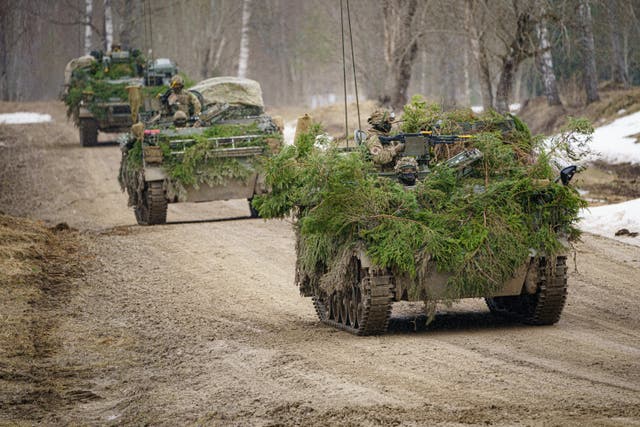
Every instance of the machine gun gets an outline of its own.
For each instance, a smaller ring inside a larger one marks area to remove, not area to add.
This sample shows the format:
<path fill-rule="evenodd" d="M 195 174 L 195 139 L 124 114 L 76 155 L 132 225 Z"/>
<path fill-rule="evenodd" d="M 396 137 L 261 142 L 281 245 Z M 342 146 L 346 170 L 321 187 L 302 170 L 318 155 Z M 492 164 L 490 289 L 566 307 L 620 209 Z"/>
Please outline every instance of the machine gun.
<path fill-rule="evenodd" d="M 419 133 L 402 133 L 392 136 L 378 136 L 380 142 L 384 145 L 390 144 L 394 142 L 398 142 L 404 145 L 402 156 L 409 156 L 415 158 L 422 171 L 427 171 L 430 159 L 430 149 L 440 144 L 451 144 L 473 138 L 473 135 L 466 134 L 458 135 L 439 135 L 435 134 L 431 131 L 423 131 Z M 466 157 L 468 161 L 465 161 L 463 167 L 481 157 L 481 153 L 477 150 L 467 150 L 468 154 Z M 479 158 L 477 153 L 480 153 Z"/>

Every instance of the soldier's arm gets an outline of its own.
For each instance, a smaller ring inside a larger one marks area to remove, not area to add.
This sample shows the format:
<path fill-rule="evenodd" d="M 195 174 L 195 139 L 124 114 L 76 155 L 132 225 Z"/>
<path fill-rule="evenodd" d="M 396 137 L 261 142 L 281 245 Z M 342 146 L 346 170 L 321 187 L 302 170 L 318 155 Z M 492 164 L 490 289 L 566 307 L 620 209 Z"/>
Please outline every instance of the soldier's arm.
<path fill-rule="evenodd" d="M 393 160 L 394 153 L 390 152 L 388 148 L 384 147 L 376 135 L 372 135 L 367 142 L 367 147 L 372 156 L 373 162 L 382 165 L 389 163 Z"/>
<path fill-rule="evenodd" d="M 193 105 L 195 115 L 200 115 L 201 111 L 201 105 L 198 99 L 193 93 L 189 92 L 190 98 Z"/>

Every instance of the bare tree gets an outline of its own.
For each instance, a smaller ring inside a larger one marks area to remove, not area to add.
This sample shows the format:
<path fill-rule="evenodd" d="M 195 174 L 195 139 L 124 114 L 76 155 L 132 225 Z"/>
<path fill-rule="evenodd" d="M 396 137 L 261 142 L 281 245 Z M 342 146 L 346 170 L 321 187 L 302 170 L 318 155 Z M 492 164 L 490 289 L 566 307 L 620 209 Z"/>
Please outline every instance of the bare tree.
<path fill-rule="evenodd" d="M 595 57 L 595 46 L 593 34 L 591 12 L 589 0 L 579 0 L 577 11 L 579 23 L 579 32 L 578 43 L 582 51 L 583 73 L 583 82 L 585 87 L 587 98 L 587 104 L 600 100 L 598 93 L 598 84 Z"/>
<path fill-rule="evenodd" d="M 400 109 L 407 101 L 407 90 L 412 74 L 412 68 L 418 53 L 418 40 L 421 34 L 414 24 L 418 8 L 418 0 L 383 0 L 382 5 L 385 46 L 385 60 L 390 78 L 386 96 L 382 101 L 387 101 L 393 108 Z"/>
<path fill-rule="evenodd" d="M 620 16 L 620 4 L 619 0 L 608 0 L 605 4 L 607 12 L 609 31 L 609 39 L 611 47 L 611 56 L 612 78 L 613 82 L 626 88 L 629 88 L 629 82 L 622 45 L 622 40 Z"/>
<path fill-rule="evenodd" d="M 544 18 L 537 24 L 537 33 L 539 44 L 539 48 L 537 56 L 537 61 L 542 77 L 545 90 L 545 95 L 549 106 L 562 105 L 559 94 L 556 77 L 555 75 L 550 43 L 546 20 Z"/>
<path fill-rule="evenodd" d="M 138 7 L 138 3 L 134 0 L 122 0 L 118 3 L 120 7 L 116 7 L 117 14 L 119 15 L 120 19 L 118 27 L 118 36 L 120 44 L 127 49 L 134 47 L 134 41 L 137 37 L 136 24 L 140 24 L 141 20 L 140 11 Z"/>
<path fill-rule="evenodd" d="M 219 67 L 224 49 L 227 43 L 226 30 L 225 25 L 229 22 L 232 12 L 227 2 L 219 0 L 210 0 L 208 13 L 204 14 L 207 18 L 206 27 L 206 38 L 202 55 L 202 61 L 201 74 L 203 78 L 211 77 L 215 74 Z"/>
<path fill-rule="evenodd" d="M 249 26 L 251 14 L 251 0 L 243 0 L 242 22 L 241 33 L 240 50 L 238 64 L 238 77 L 246 77 L 247 73 L 249 57 Z"/>
<path fill-rule="evenodd" d="M 106 52 L 110 51 L 113 43 L 113 18 L 111 4 L 111 0 L 104 0 L 104 32 L 105 36 L 104 41 L 104 48 Z"/>
<path fill-rule="evenodd" d="M 516 1 L 513 5 L 516 18 L 515 32 L 510 35 L 509 42 L 506 53 L 501 56 L 500 76 L 496 90 L 495 108 L 498 112 L 505 113 L 509 111 L 509 103 L 513 88 L 514 80 L 520 64 L 526 59 L 534 55 L 536 46 L 533 36 L 535 25 L 535 20 L 528 6 L 523 10 L 519 10 Z"/>
<path fill-rule="evenodd" d="M 465 14 L 465 27 L 468 28 L 471 51 L 477 64 L 478 70 L 478 79 L 483 107 L 486 110 L 493 108 L 494 101 L 490 65 L 490 54 L 488 49 L 487 34 L 488 26 L 483 22 L 482 18 L 486 4 L 480 5 L 478 0 L 465 0 L 466 9 Z"/>
<path fill-rule="evenodd" d="M 87 55 L 90 53 L 91 49 L 92 26 L 91 24 L 93 13 L 93 0 L 85 0 L 85 13 L 84 17 L 85 21 L 84 42 L 84 54 Z"/>

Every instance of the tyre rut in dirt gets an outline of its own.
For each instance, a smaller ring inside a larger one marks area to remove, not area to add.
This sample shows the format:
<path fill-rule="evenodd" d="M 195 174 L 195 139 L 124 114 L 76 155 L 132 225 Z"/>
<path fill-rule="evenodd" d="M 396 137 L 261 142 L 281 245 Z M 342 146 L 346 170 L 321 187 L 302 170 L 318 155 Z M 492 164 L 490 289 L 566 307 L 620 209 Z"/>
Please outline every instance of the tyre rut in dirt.
<path fill-rule="evenodd" d="M 98 141 L 98 125 L 95 119 L 89 118 L 81 118 L 79 121 L 79 136 L 81 145 L 85 147 L 89 146 L 93 146 L 97 145 Z"/>
<path fill-rule="evenodd" d="M 534 260 L 538 265 L 537 293 L 533 294 L 526 294 L 515 296 L 494 297 L 485 299 L 488 306 L 492 313 L 515 319 L 523 323 L 535 325 L 550 325 L 558 322 L 566 301 L 567 289 L 566 257 L 560 256 L 548 258 L 542 258 Z"/>
<path fill-rule="evenodd" d="M 334 291 L 331 295 L 317 294 L 312 299 L 319 319 L 324 323 L 357 335 L 375 335 L 385 333 L 387 330 L 393 302 L 393 277 L 388 271 L 360 267 L 360 261 L 352 265 L 357 268 L 355 280 L 350 289 L 343 291 Z"/>
<path fill-rule="evenodd" d="M 166 223 L 167 207 L 167 201 L 163 183 L 162 181 L 152 181 L 147 183 L 144 190 L 142 199 L 137 207 L 135 207 L 135 213 L 138 224 L 143 225 L 153 225 Z"/>

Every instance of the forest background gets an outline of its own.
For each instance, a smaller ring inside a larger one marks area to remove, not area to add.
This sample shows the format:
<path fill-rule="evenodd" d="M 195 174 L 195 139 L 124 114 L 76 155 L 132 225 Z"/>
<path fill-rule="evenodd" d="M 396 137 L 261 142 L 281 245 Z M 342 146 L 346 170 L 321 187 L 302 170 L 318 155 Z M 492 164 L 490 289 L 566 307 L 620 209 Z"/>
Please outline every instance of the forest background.
<path fill-rule="evenodd" d="M 510 104 L 545 94 L 549 105 L 583 106 L 599 99 L 599 91 L 611 88 L 625 88 L 640 84 L 640 50 L 634 48 L 640 41 L 640 0 L 349 0 L 349 8 L 360 97 L 376 100 L 399 109 L 414 92 L 446 106 L 480 105 L 506 111 Z M 153 57 L 171 57 L 194 80 L 223 75 L 243 75 L 261 82 L 267 106 L 299 105 L 313 108 L 342 100 L 341 2 L 337 0 L 63 0 L 0 0 L 0 101 L 23 101 L 55 99 L 62 90 L 64 66 L 69 60 L 94 50 L 108 51 L 113 43 L 139 48 Z M 352 72 L 347 72 L 350 99 L 355 95 Z M 347 67 L 351 67 L 351 52 L 347 37 L 346 49 Z M 345 18 L 347 1 L 343 0 Z"/>

